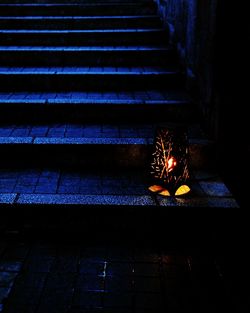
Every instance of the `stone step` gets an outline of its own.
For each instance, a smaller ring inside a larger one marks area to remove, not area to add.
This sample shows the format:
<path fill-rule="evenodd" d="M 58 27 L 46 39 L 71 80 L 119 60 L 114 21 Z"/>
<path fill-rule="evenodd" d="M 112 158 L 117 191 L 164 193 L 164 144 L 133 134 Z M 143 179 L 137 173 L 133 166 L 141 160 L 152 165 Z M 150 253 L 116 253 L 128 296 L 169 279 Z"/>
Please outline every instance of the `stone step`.
<path fill-rule="evenodd" d="M 145 222 L 151 223 L 156 220 L 159 227 L 167 225 L 176 220 L 169 220 L 172 215 L 186 222 L 190 219 L 190 214 L 196 212 L 196 218 L 203 220 L 204 214 L 208 218 L 223 215 L 230 210 L 239 206 L 218 175 L 214 173 L 194 171 L 190 181 L 191 193 L 185 197 L 164 197 L 157 195 L 152 196 L 148 190 L 150 179 L 146 172 L 140 171 L 113 172 L 109 171 L 69 171 L 58 168 L 39 168 L 15 169 L 0 170 L 0 200 L 2 216 L 8 215 L 14 218 L 27 220 L 27 215 L 40 219 L 46 215 L 46 223 L 50 222 L 50 217 L 56 215 L 63 219 L 70 210 L 70 217 L 80 213 L 81 218 L 80 223 L 90 216 L 95 217 L 95 222 L 102 223 L 116 219 L 120 226 L 123 219 L 132 222 L 136 219 L 137 227 Z M 139 225 L 137 220 L 140 216 Z M 223 211 L 212 211 L 220 209 Z"/>
<path fill-rule="evenodd" d="M 156 45 L 158 44 L 163 45 L 168 43 L 168 36 L 166 31 L 157 28 L 157 29 L 128 29 L 88 30 L 0 30 L 0 45 L 11 45 L 30 46 L 28 45 L 39 46 L 43 45 L 48 46 L 77 45 L 81 46 L 102 45 L 112 46 L 117 45 L 148 45 L 152 44 Z"/>
<path fill-rule="evenodd" d="M 0 134 L 1 164 L 14 165 L 32 165 L 53 166 L 57 165 L 64 166 L 91 167 L 95 168 L 100 166 L 107 167 L 147 168 L 149 165 L 150 155 L 152 151 L 153 140 L 157 124 L 85 124 L 50 124 L 36 125 L 32 124 L 28 125 L 6 125 L 0 128 Z M 190 160 L 192 168 L 203 168 L 209 165 L 212 166 L 211 157 L 214 153 L 214 144 L 206 139 L 197 125 L 186 126 L 189 138 L 190 152 Z M 172 128 L 178 125 L 171 125 Z M 47 154 L 51 157 L 46 158 Z"/>
<path fill-rule="evenodd" d="M 168 240 L 168 244 L 179 243 L 184 249 L 193 245 L 204 246 L 204 238 L 208 239 L 212 248 L 216 245 L 220 250 L 222 242 L 218 242 L 218 236 L 211 238 L 211 232 L 214 237 L 215 232 L 221 234 L 221 224 L 232 225 L 234 215 L 239 206 L 224 183 L 216 172 L 193 171 L 189 183 L 191 191 L 188 195 L 181 197 L 163 197 L 159 195 L 153 195 L 147 190 L 151 183 L 148 173 L 140 169 L 136 170 L 89 169 L 71 170 L 57 168 L 41 168 L 37 167 L 0 169 L 0 191 L 1 221 L 6 220 L 5 230 L 7 235 L 15 234 L 28 235 L 29 242 L 34 235 L 34 231 L 42 236 L 56 233 L 61 241 L 61 236 L 65 234 L 67 239 L 69 234 L 86 234 L 87 237 L 76 237 L 82 242 L 83 238 L 100 239 L 105 241 L 107 237 L 112 240 L 117 240 L 119 248 L 122 237 L 127 244 L 130 237 L 133 243 L 139 238 L 144 247 L 147 238 L 146 244 L 153 241 L 157 243 Z M 224 243 L 229 239 L 224 235 Z M 146 259 L 140 259 L 142 263 Z"/>
<path fill-rule="evenodd" d="M 18 29 L 37 30 L 42 29 L 53 30 L 94 29 L 112 29 L 119 28 L 117 29 L 152 28 L 159 28 L 163 26 L 158 16 L 154 15 L 138 16 L 86 16 L 25 16 L 27 17 L 19 16 L 21 17 L 12 16 L 10 17 L 0 16 L 0 29 Z"/>
<path fill-rule="evenodd" d="M 173 121 L 182 122 L 193 121 L 197 119 L 195 107 L 192 101 L 185 92 L 180 90 L 174 91 L 145 90 L 129 91 L 124 90 L 107 92 L 79 92 L 43 93 L 39 92 L 33 93 L 26 88 L 26 92 L 0 93 L 0 121 L 13 123 L 17 122 L 22 123 L 38 122 L 42 123 L 53 122 L 61 122 L 65 123 L 72 122 L 76 122 L 80 123 L 85 122 L 102 122 L 106 123 L 113 122 L 120 123 L 134 122 L 136 123 L 140 122 L 147 123 Z"/>
<path fill-rule="evenodd" d="M 90 1 L 85 3 L 18 3 L 1 3 L 0 8 L 1 16 L 59 16 L 69 16 L 67 15 L 76 16 L 83 16 L 110 15 L 143 15 L 147 14 L 151 15 L 156 13 L 156 5 L 153 1 L 145 3 L 143 2 L 103 2 L 94 2 L 94 4 Z"/>
<path fill-rule="evenodd" d="M 0 90 L 5 92 L 8 91 L 20 91 L 28 89 L 30 91 L 63 91 L 68 92 L 72 91 L 105 90 L 120 90 L 118 89 L 133 90 L 155 88 L 168 90 L 171 88 L 177 88 L 184 85 L 184 77 L 181 72 L 175 70 L 159 67 L 111 67 L 107 68 L 103 67 L 85 67 L 43 67 L 39 68 L 19 67 L 0 67 Z"/>
<path fill-rule="evenodd" d="M 0 66 L 72 66 L 79 66 L 83 65 L 96 66 L 134 66 L 153 65 L 172 66 L 177 64 L 177 57 L 175 51 L 171 48 L 159 46 L 118 46 L 114 47 L 104 46 L 94 46 L 88 47 L 82 46 L 61 46 L 57 47 L 35 46 L 0 46 Z"/>

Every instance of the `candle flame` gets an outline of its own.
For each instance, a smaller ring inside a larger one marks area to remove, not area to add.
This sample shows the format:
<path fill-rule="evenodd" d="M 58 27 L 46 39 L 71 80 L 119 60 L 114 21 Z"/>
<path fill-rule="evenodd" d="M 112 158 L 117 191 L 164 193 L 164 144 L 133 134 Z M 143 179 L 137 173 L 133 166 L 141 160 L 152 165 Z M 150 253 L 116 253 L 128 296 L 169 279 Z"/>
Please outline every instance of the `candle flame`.
<path fill-rule="evenodd" d="M 177 162 L 175 158 L 173 157 L 172 157 L 168 159 L 167 162 L 166 167 L 169 172 L 172 171 L 177 164 Z"/>

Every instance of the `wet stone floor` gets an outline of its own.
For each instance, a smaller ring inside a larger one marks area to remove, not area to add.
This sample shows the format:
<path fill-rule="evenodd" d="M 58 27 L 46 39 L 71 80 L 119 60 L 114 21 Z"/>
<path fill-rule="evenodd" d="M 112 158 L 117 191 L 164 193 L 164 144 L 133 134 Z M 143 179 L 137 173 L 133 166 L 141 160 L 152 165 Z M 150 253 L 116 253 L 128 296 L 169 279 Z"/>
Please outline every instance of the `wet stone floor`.
<path fill-rule="evenodd" d="M 94 313 L 100 312 L 131 313 L 149 313 L 167 312 L 172 313 L 211 312 L 227 312 L 235 306 L 239 309 L 240 303 L 224 268 L 224 261 L 223 257 L 206 253 L 190 253 L 164 249 L 132 246 L 86 244 L 86 238 L 80 244 L 65 240 L 58 241 L 28 240 L 0 241 L 0 312 L 9 313 Z M 232 312 L 243 312 L 241 309 Z"/>

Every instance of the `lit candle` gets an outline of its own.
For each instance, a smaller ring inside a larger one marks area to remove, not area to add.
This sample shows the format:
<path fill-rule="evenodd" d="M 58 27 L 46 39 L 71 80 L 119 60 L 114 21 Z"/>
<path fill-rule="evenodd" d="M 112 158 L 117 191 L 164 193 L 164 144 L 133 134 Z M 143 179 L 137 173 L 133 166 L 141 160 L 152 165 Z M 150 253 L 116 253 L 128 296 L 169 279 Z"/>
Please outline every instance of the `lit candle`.
<path fill-rule="evenodd" d="M 177 162 L 175 158 L 173 157 L 172 157 L 168 159 L 167 162 L 166 169 L 167 167 L 168 172 L 171 172 L 177 164 Z"/>

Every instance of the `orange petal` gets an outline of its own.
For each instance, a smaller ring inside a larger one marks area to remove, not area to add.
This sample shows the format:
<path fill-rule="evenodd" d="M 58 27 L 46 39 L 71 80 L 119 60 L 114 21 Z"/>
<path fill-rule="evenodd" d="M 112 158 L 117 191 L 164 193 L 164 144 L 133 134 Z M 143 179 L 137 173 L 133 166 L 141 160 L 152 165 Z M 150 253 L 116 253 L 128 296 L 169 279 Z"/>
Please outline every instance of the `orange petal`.
<path fill-rule="evenodd" d="M 166 189 L 162 190 L 164 191 L 159 192 L 160 195 L 165 196 L 170 196 L 170 192 Z"/>
<path fill-rule="evenodd" d="M 152 192 L 156 193 L 161 191 L 165 189 L 164 188 L 158 185 L 153 185 L 154 186 L 150 186 L 148 189 Z"/>
<path fill-rule="evenodd" d="M 190 192 L 191 189 L 186 185 L 183 185 L 179 187 L 175 193 L 176 196 L 178 196 L 186 194 L 189 192 Z"/>

